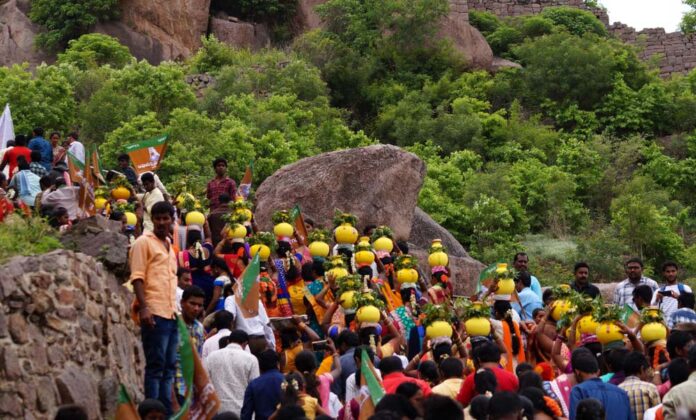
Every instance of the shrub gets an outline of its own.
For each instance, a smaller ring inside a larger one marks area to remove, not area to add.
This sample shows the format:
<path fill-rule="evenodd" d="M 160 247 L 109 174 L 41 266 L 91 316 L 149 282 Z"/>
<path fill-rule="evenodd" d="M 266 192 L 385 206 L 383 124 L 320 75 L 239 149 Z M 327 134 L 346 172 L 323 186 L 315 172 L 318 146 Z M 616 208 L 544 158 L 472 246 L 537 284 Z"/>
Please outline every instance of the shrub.
<path fill-rule="evenodd" d="M 589 33 L 601 36 L 607 36 L 607 31 L 604 25 L 595 15 L 588 11 L 570 7 L 561 6 L 559 7 L 550 7 L 543 10 L 540 16 L 550 19 L 554 24 L 563 28 L 573 35 L 582 36 Z"/>
<path fill-rule="evenodd" d="M 37 35 L 36 41 L 39 46 L 48 49 L 64 46 L 69 41 L 88 31 L 90 27 L 101 21 L 109 20 L 118 16 L 118 0 L 32 0 L 29 16 L 32 21 L 43 26 L 47 31 Z"/>
<path fill-rule="evenodd" d="M 72 64 L 83 70 L 102 66 L 107 64 L 115 68 L 121 68 L 134 59 L 127 47 L 119 43 L 117 39 L 103 34 L 94 33 L 83 35 L 79 39 L 74 39 L 69 41 L 67 50 L 63 53 L 58 54 L 58 63 L 67 63 Z"/>
<path fill-rule="evenodd" d="M 15 256 L 22 255 L 35 255 L 48 252 L 62 247 L 54 230 L 42 219 L 37 217 L 26 219 L 17 215 L 10 215 L 0 225 L 0 265 Z"/>
<path fill-rule="evenodd" d="M 499 18 L 494 14 L 486 11 L 470 10 L 469 13 L 469 23 L 480 31 L 484 36 L 488 36 L 490 34 L 494 32 L 501 26 L 501 22 Z"/>

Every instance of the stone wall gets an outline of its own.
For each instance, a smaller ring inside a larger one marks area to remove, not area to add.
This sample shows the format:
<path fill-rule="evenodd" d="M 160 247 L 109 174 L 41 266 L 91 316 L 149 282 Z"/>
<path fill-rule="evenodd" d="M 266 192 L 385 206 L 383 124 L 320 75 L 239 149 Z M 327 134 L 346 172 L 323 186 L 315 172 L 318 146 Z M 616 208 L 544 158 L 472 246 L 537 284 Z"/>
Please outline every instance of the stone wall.
<path fill-rule="evenodd" d="M 93 257 L 64 250 L 59 250 L 39 256 L 14 258 L 0 268 L 0 418 L 53 418 L 57 407 L 63 404 L 77 403 L 86 408 L 90 419 L 113 417 L 117 399 L 119 382 L 124 384 L 132 396 L 141 398 L 144 358 L 136 327 L 128 316 L 130 299 L 126 290 Z"/>
<path fill-rule="evenodd" d="M 607 27 L 609 23 L 609 18 L 606 10 L 590 7 L 585 4 L 584 0 L 467 0 L 468 10 L 473 10 L 488 11 L 500 17 L 519 16 L 524 15 L 537 14 L 547 7 L 566 6 L 590 11 L 596 15 Z"/>

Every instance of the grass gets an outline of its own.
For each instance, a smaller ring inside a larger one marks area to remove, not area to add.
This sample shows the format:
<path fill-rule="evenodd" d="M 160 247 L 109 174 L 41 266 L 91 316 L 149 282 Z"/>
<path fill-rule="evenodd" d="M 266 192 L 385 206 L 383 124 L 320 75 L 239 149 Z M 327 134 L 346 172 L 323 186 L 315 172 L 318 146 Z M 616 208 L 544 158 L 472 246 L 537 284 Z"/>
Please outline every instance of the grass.
<path fill-rule="evenodd" d="M 560 239 L 543 234 L 536 234 L 532 235 L 527 235 L 522 242 L 524 248 L 529 257 L 530 262 L 529 266 L 530 272 L 536 276 L 544 286 L 550 286 L 563 283 L 567 283 L 571 281 L 573 277 L 572 272 L 576 257 L 577 248 L 577 244 L 572 238 Z"/>
<path fill-rule="evenodd" d="M 45 253 L 62 247 L 56 232 L 41 218 L 35 217 L 27 219 L 15 214 L 8 217 L 0 224 L 0 264 L 4 263 L 12 257 L 20 255 L 35 255 Z"/>

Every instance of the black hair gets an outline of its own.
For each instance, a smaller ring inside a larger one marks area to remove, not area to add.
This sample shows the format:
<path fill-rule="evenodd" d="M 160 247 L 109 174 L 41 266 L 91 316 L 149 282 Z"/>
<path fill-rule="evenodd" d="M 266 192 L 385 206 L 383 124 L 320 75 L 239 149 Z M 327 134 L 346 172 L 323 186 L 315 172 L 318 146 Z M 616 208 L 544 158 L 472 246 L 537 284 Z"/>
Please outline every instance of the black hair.
<path fill-rule="evenodd" d="M 380 336 L 378 333 L 377 328 L 372 326 L 368 326 L 370 327 L 365 327 L 361 328 L 358 332 L 359 340 L 361 345 L 371 345 L 371 339 L 374 338 L 376 344 Z"/>
<path fill-rule="evenodd" d="M 670 362 L 667 368 L 668 377 L 672 387 L 673 387 L 688 380 L 690 373 L 689 365 L 687 359 L 681 357 L 677 357 Z"/>
<path fill-rule="evenodd" d="M 52 179 L 54 178 L 49 175 L 45 175 L 40 178 L 40 187 L 43 191 L 44 190 L 54 185 L 54 180 Z"/>
<path fill-rule="evenodd" d="M 37 127 L 32 130 L 32 131 L 34 135 L 39 136 L 43 136 L 44 132 L 44 129 L 41 127 Z"/>
<path fill-rule="evenodd" d="M 186 287 L 183 292 L 181 300 L 182 302 L 187 300 L 192 297 L 196 297 L 205 298 L 206 296 L 204 290 L 199 287 L 195 285 L 191 285 L 191 286 Z"/>
<path fill-rule="evenodd" d="M 688 332 L 677 330 L 671 330 L 668 336 L 666 346 L 671 360 L 680 356 L 676 353 L 678 349 L 684 349 L 693 339 L 692 335 Z"/>
<path fill-rule="evenodd" d="M 234 325 L 234 315 L 230 312 L 226 310 L 221 310 L 216 312 L 213 316 L 213 327 L 219 331 L 223 329 L 232 329 Z"/>
<path fill-rule="evenodd" d="M 223 193 L 218 196 L 218 201 L 222 204 L 226 204 L 230 203 L 231 199 L 230 195 L 226 193 Z"/>
<path fill-rule="evenodd" d="M 531 276 L 528 272 L 524 271 L 520 271 L 516 273 L 515 280 L 517 282 L 521 282 L 524 287 L 526 288 L 531 286 Z"/>
<path fill-rule="evenodd" d="M 451 398 L 441 395 L 432 394 L 423 401 L 424 409 L 424 420 L 440 420 L 444 419 L 451 420 L 463 420 L 464 418 L 463 410 L 460 404 Z"/>
<path fill-rule="evenodd" d="M 318 400 L 319 405 L 322 405 L 322 401 L 319 392 L 319 387 L 320 385 L 316 375 L 316 371 L 318 367 L 316 357 L 314 353 L 307 350 L 303 350 L 296 355 L 295 360 L 295 366 L 297 371 L 302 374 L 305 384 L 305 392 Z"/>
<path fill-rule="evenodd" d="M 421 379 L 425 380 L 431 383 L 437 383 L 439 380 L 439 374 L 437 364 L 431 360 L 427 360 L 429 361 L 424 361 L 419 364 L 418 369 L 419 374 Z"/>
<path fill-rule="evenodd" d="M 191 229 L 186 232 L 186 247 L 188 248 L 195 245 L 198 242 L 202 242 L 203 238 L 203 235 L 201 231 L 195 229 Z"/>
<path fill-rule="evenodd" d="M 445 359 L 440 362 L 439 367 L 443 379 L 456 378 L 460 378 L 463 376 L 464 368 L 463 364 L 460 359 L 451 357 Z"/>
<path fill-rule="evenodd" d="M 587 268 L 589 271 L 589 266 L 586 262 L 582 261 L 580 262 L 575 263 L 574 268 L 574 273 L 578 273 L 576 272 L 581 268 Z"/>
<path fill-rule="evenodd" d="M 21 135 L 17 135 L 14 140 L 15 144 L 15 146 L 26 147 L 27 143 L 27 138 L 23 135 L 19 134 Z"/>
<path fill-rule="evenodd" d="M 234 343 L 239 344 L 247 343 L 249 341 L 249 337 L 248 335 L 245 331 L 237 329 L 238 330 L 232 330 L 229 336 L 229 339 L 230 343 Z"/>
<path fill-rule="evenodd" d="M 52 215 L 55 219 L 69 214 L 67 209 L 66 208 L 61 206 L 62 207 L 57 207 L 53 209 Z"/>
<path fill-rule="evenodd" d="M 211 261 L 211 268 L 215 267 L 226 273 L 229 277 L 231 274 L 229 267 L 225 261 L 225 260 L 219 257 L 215 256 L 214 255 Z"/>
<path fill-rule="evenodd" d="M 521 390 L 527 388 L 534 388 L 543 389 L 543 380 L 537 372 L 533 371 L 527 371 L 518 376 L 519 382 L 519 389 Z"/>
<path fill-rule="evenodd" d="M 279 359 L 278 355 L 275 350 L 270 349 L 266 349 L 259 354 L 258 357 L 259 368 L 261 372 L 265 372 L 274 369 L 278 368 Z"/>
<path fill-rule="evenodd" d="M 312 260 L 312 268 L 316 276 L 322 276 L 322 278 L 325 274 L 325 268 L 323 262 L 317 258 Z"/>
<path fill-rule="evenodd" d="M 617 348 L 609 351 L 606 355 L 605 359 L 610 371 L 615 372 L 619 372 L 624 370 L 624 362 L 627 355 L 631 352 L 625 348 Z"/>
<path fill-rule="evenodd" d="M 120 155 L 119 153 L 117 160 L 120 161 L 130 161 L 130 158 L 128 154 L 126 153 L 121 153 Z"/>
<path fill-rule="evenodd" d="M 284 328 L 279 331 L 279 335 L 281 343 L 281 347 L 284 349 L 290 349 L 301 337 L 299 333 L 296 328 Z"/>
<path fill-rule="evenodd" d="M 409 252 L 409 247 L 407 242 L 402 240 L 400 240 L 395 242 L 403 254 L 408 254 Z"/>
<path fill-rule="evenodd" d="M 358 274 L 362 277 L 369 276 L 367 277 L 372 278 L 373 274 L 373 270 L 372 269 L 369 265 L 364 265 L 366 266 L 359 267 L 357 271 Z"/>
<path fill-rule="evenodd" d="M 30 156 L 31 163 L 32 162 L 40 162 L 41 160 L 41 152 L 37 150 L 32 150 Z"/>
<path fill-rule="evenodd" d="M 528 257 L 528 254 L 525 252 L 518 252 L 514 255 L 513 259 L 513 263 L 515 263 L 517 261 L 519 257 L 524 256 Z"/>
<path fill-rule="evenodd" d="M 25 157 L 26 156 L 19 156 L 17 159 L 17 165 L 20 171 L 21 170 L 26 170 L 30 169 L 30 166 Z"/>
<path fill-rule="evenodd" d="M 554 413 L 546 404 L 544 390 L 537 388 L 526 388 L 524 389 L 520 388 L 520 394 L 525 397 L 529 399 L 532 403 L 535 411 L 540 411 L 544 413 L 553 419 L 557 419 L 557 417 Z"/>
<path fill-rule="evenodd" d="M 605 410 L 602 404 L 599 400 L 592 398 L 586 398 L 581 400 L 580 400 L 576 408 L 575 419 L 578 420 L 605 420 Z"/>
<path fill-rule="evenodd" d="M 688 356 L 689 366 L 691 371 L 696 371 L 696 345 L 693 346 L 692 345 L 688 352 Z"/>
<path fill-rule="evenodd" d="M 305 412 L 304 412 L 303 408 L 296 404 L 288 404 L 280 407 L 276 412 L 276 418 L 286 420 L 306 420 Z"/>
<path fill-rule="evenodd" d="M 522 406 L 520 399 L 516 393 L 505 391 L 494 393 L 489 402 L 489 415 L 491 420 L 495 420 L 503 418 L 513 414 L 520 413 Z"/>
<path fill-rule="evenodd" d="M 437 344 L 432 347 L 433 358 L 438 364 L 442 360 L 444 356 L 451 357 L 452 348 L 450 344 L 446 342 L 442 342 Z"/>
<path fill-rule="evenodd" d="M 693 293 L 685 292 L 684 292 L 679 295 L 678 300 L 679 306 L 682 308 L 686 308 L 693 309 L 695 304 L 695 297 Z"/>
<path fill-rule="evenodd" d="M 379 368 L 383 376 L 387 375 L 394 372 L 400 372 L 404 370 L 403 365 L 400 358 L 396 356 L 390 356 L 384 358 L 380 361 Z"/>
<path fill-rule="evenodd" d="M 187 272 L 190 273 L 191 271 L 190 269 L 186 268 L 180 266 L 180 267 L 177 268 L 177 274 L 176 272 L 177 277 L 180 277 L 183 273 Z"/>
<path fill-rule="evenodd" d="M 142 183 L 149 182 L 155 182 L 154 174 L 151 172 L 146 172 L 140 176 L 142 177 L 140 178 Z"/>
<path fill-rule="evenodd" d="M 301 265 L 301 275 L 302 279 L 306 282 L 312 282 L 314 279 L 313 263 L 312 262 L 308 262 Z"/>
<path fill-rule="evenodd" d="M 157 399 L 149 398 L 142 401 L 138 406 L 138 413 L 141 418 L 145 418 L 148 414 L 154 411 L 166 414 L 166 409 L 163 403 Z"/>
<path fill-rule="evenodd" d="M 488 409 L 490 397 L 483 395 L 477 395 L 471 400 L 470 405 L 470 413 L 472 417 L 476 420 L 488 420 Z"/>
<path fill-rule="evenodd" d="M 281 405 L 283 406 L 296 405 L 300 404 L 300 393 L 305 385 L 303 376 L 297 372 L 292 372 L 285 375 L 285 380 L 287 385 L 281 397 Z M 295 389 L 295 383 L 298 386 Z"/>
<path fill-rule="evenodd" d="M 501 356 L 500 350 L 497 346 L 490 342 L 485 342 L 475 348 L 473 352 L 473 357 L 479 364 L 484 363 L 499 363 Z"/>
<path fill-rule="evenodd" d="M 511 334 L 512 350 L 513 355 L 518 355 L 520 351 L 520 338 L 517 334 L 512 316 L 512 308 L 510 302 L 506 300 L 495 300 L 493 307 L 495 312 L 501 317 L 503 322 L 507 324 Z"/>
<path fill-rule="evenodd" d="M 639 285 L 635 287 L 632 293 L 633 297 L 640 297 L 647 304 L 651 304 L 653 292 L 650 286 L 643 284 L 644 285 Z"/>
<path fill-rule="evenodd" d="M 49 136 L 49 139 L 55 135 L 58 135 L 60 138 L 61 133 L 57 131 L 52 131 Z"/>
<path fill-rule="evenodd" d="M 537 308 L 533 310 L 532 314 L 532 318 L 535 318 L 539 313 L 544 311 L 546 309 L 542 308 Z"/>
<path fill-rule="evenodd" d="M 340 346 L 341 344 L 345 344 L 349 348 L 356 347 L 360 345 L 359 337 L 356 333 L 349 330 L 343 330 L 338 336 L 336 340 L 336 344 Z"/>
<path fill-rule="evenodd" d="M 72 138 L 76 140 L 80 139 L 79 138 L 79 136 L 77 132 L 70 132 L 67 136 L 67 137 Z"/>
<path fill-rule="evenodd" d="M 542 294 L 542 301 L 545 305 L 546 304 L 548 303 L 546 302 L 554 299 L 553 292 L 551 288 L 547 288 L 549 289 L 544 290 Z"/>
<path fill-rule="evenodd" d="M 409 399 L 416 395 L 421 389 L 419 385 L 414 382 L 403 382 L 396 388 L 395 393 L 403 396 Z"/>
<path fill-rule="evenodd" d="M 215 159 L 214 158 L 212 165 L 214 169 L 219 163 L 224 163 L 226 167 L 227 165 L 228 167 L 228 162 L 225 158 L 219 157 Z"/>
<path fill-rule="evenodd" d="M 170 202 L 166 201 L 161 201 L 154 204 L 151 208 L 150 212 L 151 216 L 159 215 L 164 214 L 169 214 L 169 216 L 173 218 L 175 213 L 174 208 Z"/>
<path fill-rule="evenodd" d="M 417 411 L 410 403 L 406 397 L 398 394 L 386 394 L 375 407 L 375 414 L 384 411 L 394 412 L 402 418 L 414 419 L 419 416 Z"/>
<path fill-rule="evenodd" d="M 313 227 L 315 227 L 315 223 L 314 220 L 309 217 L 304 217 L 303 219 L 305 223 L 311 225 Z"/>
<path fill-rule="evenodd" d="M 670 260 L 663 262 L 661 266 L 661 271 L 665 272 L 664 271 L 669 267 L 672 267 L 678 270 L 679 268 L 678 264 L 674 261 Z"/>
<path fill-rule="evenodd" d="M 534 368 L 531 364 L 526 362 L 521 362 L 523 363 L 519 363 L 515 369 L 515 373 L 518 377 L 524 373 L 529 371 L 533 371 L 535 369 Z"/>
<path fill-rule="evenodd" d="M 627 260 L 624 266 L 626 267 L 631 263 L 635 263 L 639 264 L 642 269 L 644 267 L 643 262 L 640 258 L 634 257 Z"/>
<path fill-rule="evenodd" d="M 219 349 L 222 349 L 226 347 L 230 342 L 230 340 L 229 336 L 222 336 L 218 341 L 218 345 Z"/>
<path fill-rule="evenodd" d="M 583 348 L 581 352 L 579 348 L 573 351 L 571 357 L 571 364 L 574 370 L 577 370 L 584 373 L 596 373 L 599 371 L 599 367 L 598 362 L 595 356 L 588 350 Z"/>
<path fill-rule="evenodd" d="M 88 420 L 89 418 L 84 408 L 79 405 L 72 404 L 59 407 L 53 420 Z"/>
<path fill-rule="evenodd" d="M 228 411 L 224 412 L 218 413 L 214 416 L 213 416 L 211 420 L 239 420 L 240 418 L 236 413 Z"/>
<path fill-rule="evenodd" d="M 374 224 L 369 224 L 364 227 L 363 232 L 364 235 L 367 235 L 369 231 L 377 228 L 378 227 Z"/>
<path fill-rule="evenodd" d="M 642 369 L 646 369 L 650 367 L 650 365 L 646 357 L 643 353 L 634 351 L 628 354 L 625 359 L 623 364 L 624 372 L 626 376 L 631 376 L 638 375 Z"/>
<path fill-rule="evenodd" d="M 476 371 L 474 375 L 474 385 L 475 389 L 478 394 L 483 395 L 488 392 L 493 393 L 497 390 L 498 385 L 496 376 L 491 369 L 487 368 L 481 368 Z"/>

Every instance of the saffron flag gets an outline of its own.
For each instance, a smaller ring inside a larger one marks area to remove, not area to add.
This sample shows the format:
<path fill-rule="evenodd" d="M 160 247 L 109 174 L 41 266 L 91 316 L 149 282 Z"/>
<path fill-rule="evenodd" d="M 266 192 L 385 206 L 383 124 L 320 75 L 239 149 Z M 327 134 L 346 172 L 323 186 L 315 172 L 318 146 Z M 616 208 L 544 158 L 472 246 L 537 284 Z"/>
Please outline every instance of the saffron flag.
<path fill-rule="evenodd" d="M 115 417 L 116 420 L 139 420 L 140 418 L 136 408 L 123 384 L 120 384 L 119 388 L 118 399 L 117 407 Z"/>
<path fill-rule="evenodd" d="M 95 215 L 96 211 L 94 195 L 94 178 L 90 163 L 91 161 L 91 156 L 86 160 L 87 166 L 83 173 L 83 180 L 80 184 L 80 188 L 78 194 L 78 204 L 83 213 L 84 217 L 89 217 Z"/>
<path fill-rule="evenodd" d="M 361 394 L 363 394 L 362 386 L 366 386 L 369 396 L 361 402 L 359 419 L 367 419 L 375 412 L 375 407 L 386 393 L 381 382 L 376 375 L 373 364 L 368 355 L 365 349 L 363 348 L 361 356 L 360 378 Z"/>
<path fill-rule="evenodd" d="M 91 159 L 90 159 L 92 167 L 93 185 L 95 188 L 106 184 L 103 174 L 102 170 L 102 166 L 97 146 L 93 144 L 91 151 Z"/>
<path fill-rule="evenodd" d="M 76 182 L 81 183 L 83 177 L 84 165 L 76 156 L 69 152 L 67 152 L 68 159 L 67 160 L 68 172 L 71 182 Z"/>
<path fill-rule="evenodd" d="M 307 239 L 308 235 L 303 217 L 299 205 L 295 205 L 289 214 L 290 218 L 294 221 L 295 230 L 299 237 L 299 246 L 307 246 Z"/>
<path fill-rule="evenodd" d="M 624 304 L 622 310 L 620 319 L 622 323 L 626 324 L 630 328 L 636 328 L 640 323 L 640 317 L 638 313 L 628 304 Z"/>
<path fill-rule="evenodd" d="M 260 265 L 260 257 L 258 252 L 241 275 L 241 282 L 237 282 L 237 290 L 235 294 L 235 298 L 237 305 L 240 309 L 244 318 L 250 318 L 258 315 L 259 303 L 259 287 Z"/>
<path fill-rule="evenodd" d="M 126 151 L 133 163 L 135 171 L 139 175 L 146 172 L 155 172 L 160 166 L 167 149 L 168 134 L 163 135 L 126 146 Z"/>
<path fill-rule="evenodd" d="M 242 196 L 245 201 L 248 197 L 251 189 L 252 184 L 253 168 L 253 159 L 247 166 L 244 174 L 242 179 L 239 184 L 238 195 Z"/>
<path fill-rule="evenodd" d="M 477 294 L 482 292 L 484 287 L 488 288 L 492 284 L 494 277 L 495 272 L 498 263 L 497 262 L 490 265 L 483 270 L 479 275 L 479 280 L 477 284 L 476 292 Z"/>

